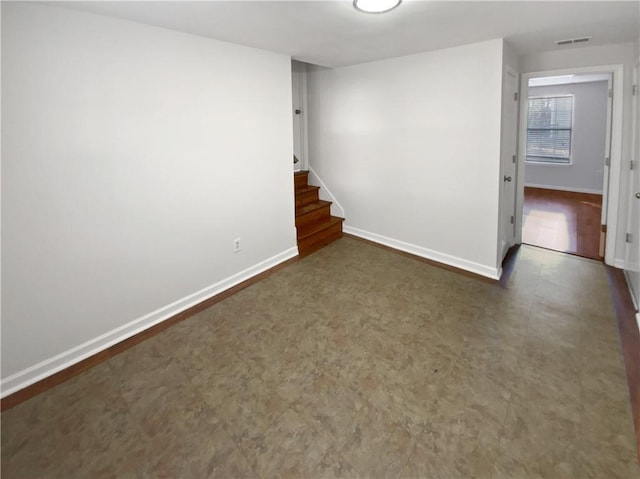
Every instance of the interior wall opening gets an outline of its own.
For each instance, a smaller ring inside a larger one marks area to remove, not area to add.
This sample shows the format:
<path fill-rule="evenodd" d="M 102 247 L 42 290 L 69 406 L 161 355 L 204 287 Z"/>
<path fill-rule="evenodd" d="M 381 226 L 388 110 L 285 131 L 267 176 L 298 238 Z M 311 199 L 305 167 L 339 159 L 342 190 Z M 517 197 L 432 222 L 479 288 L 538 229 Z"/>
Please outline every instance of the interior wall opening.
<path fill-rule="evenodd" d="M 530 77 L 527 81 L 526 98 L 523 99 L 525 110 L 521 139 L 524 153 L 522 242 L 566 253 L 602 260 L 605 253 L 609 175 L 611 152 L 612 72 L 596 72 Z"/>

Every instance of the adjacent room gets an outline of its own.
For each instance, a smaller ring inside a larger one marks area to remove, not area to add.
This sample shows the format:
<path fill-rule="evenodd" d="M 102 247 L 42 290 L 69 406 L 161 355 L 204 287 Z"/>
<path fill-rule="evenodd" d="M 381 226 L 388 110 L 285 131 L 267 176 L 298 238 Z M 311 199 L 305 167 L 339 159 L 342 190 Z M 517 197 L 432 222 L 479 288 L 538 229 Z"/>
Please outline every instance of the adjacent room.
<path fill-rule="evenodd" d="M 343 1 L 160 1 L 1 2 L 1 473 L 3 478 L 211 477 L 230 478 L 640 478 L 640 294 L 640 236 L 639 119 L 640 5 L 636 2 L 530 2 L 347 0 Z"/>
<path fill-rule="evenodd" d="M 529 244 L 600 260 L 604 255 L 604 243 L 601 247 L 601 225 L 606 225 L 602 215 L 603 198 L 608 184 L 608 164 L 610 156 L 611 110 L 609 93 L 612 74 L 601 73 L 535 78 L 529 79 L 526 151 L 523 242 Z"/>

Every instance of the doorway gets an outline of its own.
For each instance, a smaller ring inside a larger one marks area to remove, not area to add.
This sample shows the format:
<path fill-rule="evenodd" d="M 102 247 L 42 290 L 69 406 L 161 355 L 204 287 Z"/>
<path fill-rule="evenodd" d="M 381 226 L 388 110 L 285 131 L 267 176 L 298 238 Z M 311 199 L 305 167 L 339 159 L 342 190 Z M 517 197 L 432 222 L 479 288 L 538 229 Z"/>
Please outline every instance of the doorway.
<path fill-rule="evenodd" d="M 602 195 L 525 186 L 524 199 L 524 206 L 523 243 L 544 248 L 594 259 L 602 260 L 600 244 L 601 236 L 601 227 L 600 223 L 602 207 Z"/>
<path fill-rule="evenodd" d="M 610 74 L 601 73 L 529 78 L 528 85 L 528 105 L 524 189 L 524 212 L 522 238 L 524 243 L 595 259 L 601 259 L 605 248 L 600 246 L 603 197 L 606 193 L 609 178 L 605 178 L 606 160 L 609 156 L 608 147 L 610 143 L 607 137 L 610 131 L 609 106 Z"/>
<path fill-rule="evenodd" d="M 615 95 L 616 83 L 621 81 L 621 67 L 610 66 L 561 71 L 530 73 L 522 75 L 521 88 L 522 92 L 519 137 L 518 193 L 517 208 L 520 242 L 581 256 L 603 260 L 611 264 L 615 242 L 615 221 L 617 217 L 617 201 L 613 200 L 612 193 L 616 196 L 619 184 L 614 180 L 610 186 L 609 178 L 619 178 L 620 156 L 621 95 Z"/>

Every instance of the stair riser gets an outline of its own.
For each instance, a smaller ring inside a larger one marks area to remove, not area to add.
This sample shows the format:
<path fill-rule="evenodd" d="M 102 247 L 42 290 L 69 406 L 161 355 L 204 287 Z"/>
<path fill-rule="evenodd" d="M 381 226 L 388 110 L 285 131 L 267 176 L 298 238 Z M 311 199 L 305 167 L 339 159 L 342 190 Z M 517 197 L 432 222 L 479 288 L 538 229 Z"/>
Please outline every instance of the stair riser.
<path fill-rule="evenodd" d="M 298 207 L 306 205 L 311 203 L 318 202 L 319 198 L 318 190 L 308 191 L 304 193 L 296 194 L 295 201 L 295 206 Z"/>
<path fill-rule="evenodd" d="M 295 204 L 296 214 L 295 221 L 297 232 L 297 242 L 300 255 L 305 256 L 318 250 L 343 236 L 342 229 L 342 218 L 330 217 L 331 203 L 319 199 L 319 186 L 308 186 L 308 171 L 294 172 Z"/>
<path fill-rule="evenodd" d="M 323 220 L 328 220 L 330 216 L 330 205 L 326 205 L 305 214 L 296 217 L 295 223 L 297 228 L 300 228 L 310 224 L 316 222 Z"/>
<path fill-rule="evenodd" d="M 307 225 L 302 227 L 297 227 L 297 240 L 302 240 L 308 237 L 312 236 L 316 234 L 322 230 L 330 227 L 338 223 L 342 223 L 342 219 L 331 216 L 328 221 L 325 220 Z"/>
<path fill-rule="evenodd" d="M 308 183 L 308 173 L 304 174 L 298 174 L 294 175 L 294 185 L 296 190 L 300 188 L 304 188 Z"/>
<path fill-rule="evenodd" d="M 314 235 L 298 241 L 298 248 L 300 254 L 321 244 L 324 245 L 342 237 L 342 224 L 339 223 L 320 231 Z"/>

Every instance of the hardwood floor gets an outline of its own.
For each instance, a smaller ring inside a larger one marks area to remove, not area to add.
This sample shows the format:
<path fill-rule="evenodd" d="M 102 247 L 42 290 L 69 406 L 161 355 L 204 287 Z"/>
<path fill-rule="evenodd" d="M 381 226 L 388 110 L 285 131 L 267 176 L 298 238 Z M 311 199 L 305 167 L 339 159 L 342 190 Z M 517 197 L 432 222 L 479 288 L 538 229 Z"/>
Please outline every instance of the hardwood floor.
<path fill-rule="evenodd" d="M 600 223 L 602 204 L 602 195 L 525 187 L 524 215 L 523 228 L 523 242 L 532 245 L 595 259 L 599 259 Z"/>

